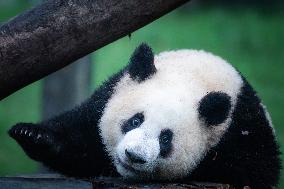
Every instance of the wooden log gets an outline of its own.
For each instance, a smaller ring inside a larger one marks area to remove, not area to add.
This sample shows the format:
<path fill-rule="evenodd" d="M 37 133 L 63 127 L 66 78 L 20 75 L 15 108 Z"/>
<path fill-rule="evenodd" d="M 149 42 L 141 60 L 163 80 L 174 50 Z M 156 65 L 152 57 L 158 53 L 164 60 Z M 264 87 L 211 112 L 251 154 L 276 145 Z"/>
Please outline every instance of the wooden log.
<path fill-rule="evenodd" d="M 174 9 L 188 1 L 189 0 L 110 0 L 98 0 L 94 1 L 86 0 L 46 0 L 41 4 L 30 10 L 16 17 L 0 27 L 0 100 L 19 89 L 61 68 L 101 47 L 110 43 L 142 27 Z"/>
<path fill-rule="evenodd" d="M 0 188 L 3 189 L 93 189 L 92 184 L 92 183 L 87 181 L 79 180 L 57 176 L 47 175 L 49 176 L 41 175 L 36 175 L 34 176 L 27 176 L 7 177 L 0 177 Z"/>
<path fill-rule="evenodd" d="M 116 178 L 104 177 L 87 180 L 80 180 L 69 178 L 54 174 L 40 174 L 38 175 L 33 175 L 10 177 L 0 177 L 0 188 L 7 189 L 79 189 L 77 188 L 84 189 L 95 189 L 99 188 L 108 189 L 112 188 L 137 189 L 156 189 L 160 188 L 167 189 L 176 189 L 174 188 L 181 189 L 234 189 L 230 185 L 226 184 L 208 183 L 193 182 L 189 183 L 130 183 L 125 181 L 120 178 Z"/>

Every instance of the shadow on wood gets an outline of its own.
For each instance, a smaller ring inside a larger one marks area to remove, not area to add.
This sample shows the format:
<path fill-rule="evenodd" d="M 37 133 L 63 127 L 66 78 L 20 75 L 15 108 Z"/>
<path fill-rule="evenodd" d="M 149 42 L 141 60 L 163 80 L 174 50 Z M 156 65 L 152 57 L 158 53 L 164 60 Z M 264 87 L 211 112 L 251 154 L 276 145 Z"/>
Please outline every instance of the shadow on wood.
<path fill-rule="evenodd" d="M 156 188 L 173 189 L 175 188 L 180 189 L 234 189 L 230 185 L 226 184 L 208 183 L 193 182 L 189 183 L 132 183 L 128 183 L 119 178 L 113 178 L 105 177 L 97 178 L 89 180 L 81 180 L 70 178 L 55 174 L 40 174 L 36 175 L 30 175 L 10 177 L 0 177 L 0 188 L 3 189 L 94 189 L 99 188 L 108 189 L 113 188 L 136 189 L 158 189 Z"/>

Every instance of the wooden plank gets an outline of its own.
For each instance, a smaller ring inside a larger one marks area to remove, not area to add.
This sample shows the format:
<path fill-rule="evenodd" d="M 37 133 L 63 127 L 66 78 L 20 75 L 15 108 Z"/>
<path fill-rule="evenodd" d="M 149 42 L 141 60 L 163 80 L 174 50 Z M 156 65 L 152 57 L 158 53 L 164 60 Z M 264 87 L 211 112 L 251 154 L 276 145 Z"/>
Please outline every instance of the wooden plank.
<path fill-rule="evenodd" d="M 160 188 L 167 189 L 175 189 L 173 188 L 182 189 L 233 189 L 230 185 L 226 184 L 211 183 L 201 182 L 180 183 L 169 183 L 167 182 L 163 183 L 159 182 L 155 183 L 151 182 L 147 183 L 140 182 L 142 183 L 134 183 L 123 181 L 122 179 L 116 178 L 105 177 L 103 178 L 96 178 L 92 180 L 92 181 L 94 188 L 107 188 L 107 189 L 111 188 L 115 188 L 136 189 L 156 189 Z"/>
<path fill-rule="evenodd" d="M 35 177 L 25 176 L 22 176 L 18 177 L 0 177 L 0 189 L 93 189 L 92 184 L 91 182 L 69 178 L 51 177 Z"/>
<path fill-rule="evenodd" d="M 29 175 L 9 177 L 0 177 L 0 189 L 68 189 L 94 189 L 98 188 L 107 189 L 121 188 L 128 189 L 159 189 L 157 188 L 172 189 L 176 188 L 179 189 L 232 189 L 234 188 L 227 184 L 207 183 L 196 182 L 186 183 L 155 183 L 151 182 L 147 183 L 141 183 L 127 182 L 120 178 L 101 177 L 88 180 L 82 180 L 70 178 L 55 174 L 39 174 L 37 175 Z"/>

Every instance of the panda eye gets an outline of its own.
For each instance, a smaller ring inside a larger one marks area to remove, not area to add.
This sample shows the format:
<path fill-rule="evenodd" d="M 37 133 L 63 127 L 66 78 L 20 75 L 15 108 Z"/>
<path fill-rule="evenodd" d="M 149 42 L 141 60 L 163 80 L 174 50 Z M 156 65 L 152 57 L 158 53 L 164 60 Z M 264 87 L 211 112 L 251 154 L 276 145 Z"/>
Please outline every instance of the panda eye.
<path fill-rule="evenodd" d="M 141 125 L 141 123 L 140 119 L 136 118 L 135 117 L 132 121 L 132 126 L 135 127 L 139 127 L 137 126 Z"/>
<path fill-rule="evenodd" d="M 161 133 L 159 137 L 160 151 L 160 155 L 165 158 L 166 157 L 170 154 L 172 147 L 172 143 L 173 133 L 170 129 L 166 129 L 166 130 L 161 131 Z"/>
<path fill-rule="evenodd" d="M 168 135 L 162 135 L 160 139 L 160 142 L 164 144 L 168 143 L 170 140 L 170 136 Z"/>
<path fill-rule="evenodd" d="M 143 113 L 138 113 L 136 114 L 125 122 L 123 123 L 122 127 L 122 131 L 124 134 L 134 129 L 139 127 L 144 121 L 144 117 Z"/>

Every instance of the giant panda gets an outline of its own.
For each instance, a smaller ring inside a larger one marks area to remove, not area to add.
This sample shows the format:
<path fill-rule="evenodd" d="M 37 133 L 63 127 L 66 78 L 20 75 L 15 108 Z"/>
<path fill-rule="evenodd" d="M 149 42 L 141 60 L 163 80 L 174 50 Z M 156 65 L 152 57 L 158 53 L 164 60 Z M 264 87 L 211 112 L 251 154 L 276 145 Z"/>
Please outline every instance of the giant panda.
<path fill-rule="evenodd" d="M 182 50 L 163 52 L 155 56 L 149 46 L 143 43 L 134 51 L 127 66 L 111 77 L 98 88 L 90 98 L 75 108 L 51 119 L 36 124 L 30 123 L 18 123 L 9 130 L 9 135 L 19 143 L 29 157 L 63 174 L 74 177 L 121 176 L 126 179 L 144 181 L 202 181 L 228 183 L 238 188 L 246 186 L 259 189 L 269 189 L 278 184 L 281 166 L 279 155 L 279 149 L 269 114 L 254 90 L 240 73 L 223 59 L 210 53 L 199 50 Z"/>

